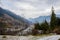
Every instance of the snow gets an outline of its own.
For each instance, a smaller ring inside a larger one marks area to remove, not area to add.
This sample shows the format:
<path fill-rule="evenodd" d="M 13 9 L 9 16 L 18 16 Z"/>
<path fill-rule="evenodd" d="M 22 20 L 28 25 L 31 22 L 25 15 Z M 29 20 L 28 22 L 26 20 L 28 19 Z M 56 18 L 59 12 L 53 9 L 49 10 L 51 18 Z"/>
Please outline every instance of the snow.
<path fill-rule="evenodd" d="M 60 35 L 54 35 L 52 36 L 51 36 L 40 38 L 37 40 L 58 40 L 60 37 Z"/>
<path fill-rule="evenodd" d="M 48 36 L 5 36 L 8 38 L 1 38 L 4 36 L 0 35 L 0 40 L 58 40 L 60 37 L 60 35 L 56 35 Z"/>

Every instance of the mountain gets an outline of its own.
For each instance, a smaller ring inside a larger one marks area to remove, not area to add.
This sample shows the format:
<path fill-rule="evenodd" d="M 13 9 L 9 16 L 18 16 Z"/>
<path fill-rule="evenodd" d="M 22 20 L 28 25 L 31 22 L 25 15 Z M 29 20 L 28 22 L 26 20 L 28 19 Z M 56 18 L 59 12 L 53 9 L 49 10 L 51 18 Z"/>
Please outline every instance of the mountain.
<path fill-rule="evenodd" d="M 49 21 L 50 23 L 50 17 L 51 19 L 50 15 L 48 16 L 40 16 L 36 18 L 30 18 L 29 21 L 31 21 L 33 23 L 37 23 L 37 22 L 41 23 L 45 21 L 46 19 L 48 23 Z M 60 14 L 56 14 L 56 17 L 60 17 Z"/>
<path fill-rule="evenodd" d="M 16 19 L 29 24 L 30 23 L 32 22 L 30 22 L 26 19 L 22 17 L 17 15 L 10 11 L 2 8 L 0 6 L 0 14 L 7 14 L 15 19 Z"/>
<path fill-rule="evenodd" d="M 19 33 L 24 30 L 26 30 L 29 26 L 30 28 L 31 23 L 30 25 L 31 22 L 30 22 L 26 19 L 22 17 L 17 15 L 10 11 L 2 8 L 0 6 L 0 34 L 6 34 L 11 35 L 15 35 Z"/>

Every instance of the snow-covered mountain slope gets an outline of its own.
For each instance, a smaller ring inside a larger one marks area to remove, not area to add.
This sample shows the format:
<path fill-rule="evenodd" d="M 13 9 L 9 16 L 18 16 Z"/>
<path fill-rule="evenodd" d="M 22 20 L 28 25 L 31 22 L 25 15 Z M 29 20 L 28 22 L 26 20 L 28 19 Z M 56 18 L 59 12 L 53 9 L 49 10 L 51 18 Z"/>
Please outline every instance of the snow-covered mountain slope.
<path fill-rule="evenodd" d="M 5 31 L 7 31 L 4 33 L 1 33 L 1 30 L 0 30 L 0 34 L 5 34 L 14 35 L 24 30 L 25 30 L 30 27 L 31 24 L 30 23 L 28 20 L 20 16 L 19 16 L 8 10 L 6 10 L 0 7 L 0 23 L 2 23 L 6 25 L 7 26 Z M 3 32 L 4 32 L 3 28 L 1 26 L 0 24 L 0 29 L 1 29 L 1 27 Z M 5 27 L 5 26 L 4 25 L 4 27 Z"/>

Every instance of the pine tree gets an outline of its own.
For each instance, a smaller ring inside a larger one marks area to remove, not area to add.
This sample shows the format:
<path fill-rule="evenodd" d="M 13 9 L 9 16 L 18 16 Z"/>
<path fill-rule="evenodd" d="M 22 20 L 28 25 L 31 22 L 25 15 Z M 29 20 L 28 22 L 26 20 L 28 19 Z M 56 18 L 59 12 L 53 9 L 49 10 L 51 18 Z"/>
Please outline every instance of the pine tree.
<path fill-rule="evenodd" d="M 47 31 L 49 28 L 48 22 L 45 20 L 40 26 L 42 27 L 39 27 L 43 30 Z"/>
<path fill-rule="evenodd" d="M 52 10 L 51 19 L 50 24 L 51 30 L 53 30 L 55 26 L 56 22 L 56 16 L 54 12 L 54 8 L 52 6 Z"/>
<path fill-rule="evenodd" d="M 35 25 L 35 29 L 39 29 L 40 26 L 39 23 L 36 23 Z"/>

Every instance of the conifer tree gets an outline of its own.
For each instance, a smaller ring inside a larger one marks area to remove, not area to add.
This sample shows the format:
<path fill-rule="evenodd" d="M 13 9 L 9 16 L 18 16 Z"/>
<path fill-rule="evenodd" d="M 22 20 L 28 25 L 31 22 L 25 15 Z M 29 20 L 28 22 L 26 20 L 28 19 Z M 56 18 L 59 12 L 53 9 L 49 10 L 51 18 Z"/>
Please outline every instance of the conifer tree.
<path fill-rule="evenodd" d="M 51 17 L 50 26 L 52 31 L 53 30 L 55 26 L 56 22 L 56 17 L 53 6 L 52 8 L 52 12 Z"/>

